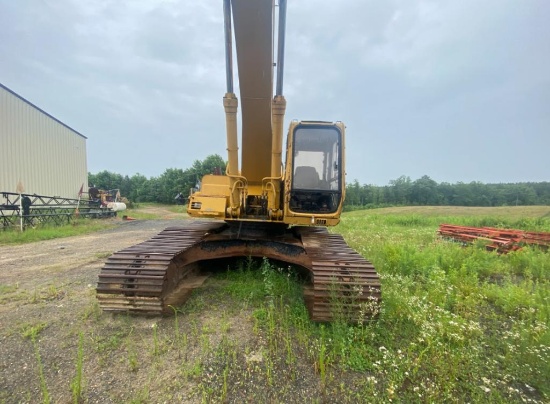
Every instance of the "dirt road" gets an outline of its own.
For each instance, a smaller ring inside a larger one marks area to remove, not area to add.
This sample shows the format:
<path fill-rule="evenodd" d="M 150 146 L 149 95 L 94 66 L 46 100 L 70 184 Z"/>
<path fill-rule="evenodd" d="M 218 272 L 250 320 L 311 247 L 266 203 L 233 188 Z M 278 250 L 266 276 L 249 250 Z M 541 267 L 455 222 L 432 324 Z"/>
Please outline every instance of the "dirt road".
<path fill-rule="evenodd" d="M 173 225 L 175 221 L 163 220 L 139 221 L 125 221 L 115 220 L 116 228 L 82 236 L 57 239 L 13 246 L 0 246 L 0 285 L 15 285 L 19 291 L 41 289 L 50 286 L 57 287 L 61 284 L 74 281 L 81 282 L 86 279 L 93 283 L 97 273 L 97 269 L 103 260 L 113 252 L 142 241 L 159 232 L 169 225 Z M 9 311 L 10 307 L 2 306 L 0 312 Z"/>

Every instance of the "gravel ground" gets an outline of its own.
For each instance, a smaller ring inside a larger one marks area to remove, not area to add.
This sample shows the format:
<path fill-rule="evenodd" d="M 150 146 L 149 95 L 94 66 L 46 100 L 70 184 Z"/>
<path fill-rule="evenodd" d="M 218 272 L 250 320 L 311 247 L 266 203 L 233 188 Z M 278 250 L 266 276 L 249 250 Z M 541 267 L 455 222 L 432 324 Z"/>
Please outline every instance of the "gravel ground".
<path fill-rule="evenodd" d="M 41 402 L 42 396 L 36 347 L 40 356 L 47 389 L 54 402 L 71 402 L 70 382 L 74 377 L 80 331 L 84 333 L 84 346 L 103 340 L 102 336 L 93 334 L 99 331 L 109 334 L 111 328 L 117 327 L 126 317 L 98 313 L 94 292 L 97 276 L 104 261 L 111 253 L 145 240 L 156 234 L 168 226 L 178 224 L 173 220 L 144 220 L 123 222 L 115 219 L 115 228 L 93 234 L 45 241 L 15 246 L 0 246 L 0 402 Z M 84 373 L 88 380 L 86 387 L 88 402 L 114 402 L 125 401 L 125 395 L 135 390 L 134 373 L 124 377 L 119 377 L 100 363 L 105 360 L 92 351 L 86 355 Z M 150 328 L 153 323 L 161 320 L 135 316 L 131 329 Z M 40 330 L 35 345 L 26 335 L 34 328 Z"/>

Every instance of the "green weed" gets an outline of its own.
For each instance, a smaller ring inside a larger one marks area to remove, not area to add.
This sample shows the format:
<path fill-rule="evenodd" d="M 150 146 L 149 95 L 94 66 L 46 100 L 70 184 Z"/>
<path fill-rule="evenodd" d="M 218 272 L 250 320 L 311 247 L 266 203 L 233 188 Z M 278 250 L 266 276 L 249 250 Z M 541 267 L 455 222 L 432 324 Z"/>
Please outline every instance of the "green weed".
<path fill-rule="evenodd" d="M 123 343 L 125 337 L 127 333 L 121 330 L 120 330 L 110 335 L 99 335 L 93 334 L 91 337 L 95 350 L 99 353 L 107 353 L 111 351 L 115 350 L 121 347 Z"/>
<path fill-rule="evenodd" d="M 41 323 L 33 324 L 26 324 L 21 327 L 21 335 L 25 338 L 27 338 L 31 340 L 31 341 L 35 341 L 40 332 L 47 328 L 47 323 L 43 322 L 39 322 Z"/>
<path fill-rule="evenodd" d="M 77 353 L 76 366 L 76 373 L 70 385 L 72 393 L 73 401 L 76 404 L 77 404 L 82 400 L 83 376 L 84 349 L 84 339 L 83 334 L 84 333 L 80 332 L 79 337 L 78 349 Z"/>
<path fill-rule="evenodd" d="M 19 285 L 17 284 L 10 285 L 6 284 L 0 284 L 0 294 L 7 294 L 12 293 L 18 290 L 19 289 Z"/>
<path fill-rule="evenodd" d="M 45 378 L 43 365 L 39 349 L 37 338 L 40 332 L 47 327 L 46 323 L 39 323 L 35 325 L 26 325 L 22 327 L 22 336 L 31 340 L 33 347 L 37 364 L 38 372 L 40 383 L 40 388 L 42 393 L 42 397 L 43 403 L 48 404 L 52 401 L 50 397 Z"/>
<path fill-rule="evenodd" d="M 101 308 L 98 302 L 93 295 L 93 299 L 89 305 L 87 306 L 82 314 L 82 318 L 83 320 L 92 319 L 96 321 L 100 319 L 102 312 Z"/>
<path fill-rule="evenodd" d="M 129 347 L 127 348 L 128 362 L 128 366 L 130 371 L 132 372 L 136 372 L 139 368 L 139 363 L 137 353 L 133 347 Z"/>

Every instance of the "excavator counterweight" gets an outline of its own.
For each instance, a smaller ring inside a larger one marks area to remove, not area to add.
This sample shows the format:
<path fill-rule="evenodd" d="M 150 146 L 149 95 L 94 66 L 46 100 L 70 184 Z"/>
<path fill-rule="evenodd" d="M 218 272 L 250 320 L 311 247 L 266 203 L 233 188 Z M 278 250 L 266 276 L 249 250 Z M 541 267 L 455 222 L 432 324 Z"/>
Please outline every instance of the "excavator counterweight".
<path fill-rule="evenodd" d="M 233 257 L 266 257 L 304 268 L 310 276 L 304 290 L 304 299 L 313 321 L 330 321 L 337 315 L 356 323 L 378 314 L 381 295 L 380 280 L 372 264 L 348 246 L 341 236 L 327 231 L 327 227 L 339 224 L 345 196 L 345 125 L 341 122 L 311 121 L 291 121 L 286 142 L 286 160 L 283 167 L 283 130 L 286 102 L 283 94 L 286 0 L 279 0 L 278 5 L 272 0 L 223 0 L 226 53 L 226 92 L 222 100 L 225 112 L 228 161 L 225 175 L 207 175 L 202 179 L 201 188 L 190 196 L 187 212 L 193 219 L 165 230 L 151 239 L 116 253 L 108 259 L 99 276 L 97 295 L 103 310 L 148 313 L 171 313 L 171 307 L 183 303 L 193 289 L 199 286 L 205 278 L 198 267 L 201 262 L 213 259 Z M 233 40 L 236 46 L 241 110 L 241 156 L 239 150 L 237 118 L 239 103 L 233 84 Z M 276 72 L 273 61 L 275 30 L 278 34 Z M 275 95 L 273 90 L 276 73 Z"/>

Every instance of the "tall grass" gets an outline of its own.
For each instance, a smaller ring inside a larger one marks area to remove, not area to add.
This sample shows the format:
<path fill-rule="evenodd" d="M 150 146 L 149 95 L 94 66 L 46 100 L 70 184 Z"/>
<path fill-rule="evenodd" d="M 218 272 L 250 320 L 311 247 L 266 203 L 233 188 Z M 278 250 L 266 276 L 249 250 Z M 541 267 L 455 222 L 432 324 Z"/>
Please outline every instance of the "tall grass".
<path fill-rule="evenodd" d="M 549 219 L 524 219 L 511 221 L 501 218 L 473 217 L 445 217 L 383 216 L 354 213 L 346 216 L 338 229 L 353 247 L 373 261 L 382 278 L 383 296 L 382 314 L 380 320 L 370 325 L 370 348 L 379 346 L 379 352 L 363 363 L 365 367 L 375 372 L 388 386 L 385 398 L 391 398 L 388 390 L 407 392 L 406 397 L 424 400 L 448 400 L 459 395 L 465 399 L 496 400 L 523 399 L 525 394 L 548 398 L 550 393 L 550 333 L 549 329 L 550 259 L 548 253 L 530 248 L 500 256 L 477 245 L 465 247 L 438 239 L 436 235 L 437 224 L 444 222 L 478 226 L 488 225 L 546 231 L 550 230 Z M 413 386 L 419 387 L 416 398 Z"/>
<path fill-rule="evenodd" d="M 426 227 L 437 226 L 443 223 L 448 223 L 457 225 L 477 227 L 488 227 L 509 228 L 530 231 L 541 231 L 550 232 L 550 217 L 526 217 L 520 218 L 504 216 L 488 216 L 484 214 L 468 216 L 460 215 L 441 216 L 433 215 L 424 215 L 420 209 L 419 213 L 403 214 L 393 214 L 383 215 L 376 211 L 359 211 L 348 213 L 345 217 L 352 221 L 356 218 L 361 218 L 368 214 L 368 224 L 383 224 L 387 226 L 410 227 Z"/>
<path fill-rule="evenodd" d="M 550 332 L 549 328 L 550 264 L 548 253 L 528 248 L 502 256 L 488 252 L 481 246 L 463 246 L 441 240 L 435 235 L 439 222 L 457 222 L 453 217 L 383 216 L 354 213 L 344 216 L 342 224 L 337 228 L 354 248 L 373 261 L 382 279 L 383 300 L 379 319 L 360 325 L 350 325 L 341 320 L 322 325 L 310 323 L 301 296 L 299 276 L 294 271 L 277 267 L 264 260 L 256 270 L 250 261 L 240 265 L 239 269 L 219 276 L 229 281 L 226 292 L 236 299 L 245 299 L 252 307 L 257 331 L 266 342 L 262 367 L 268 388 L 278 389 L 276 379 L 293 373 L 297 362 L 289 358 L 298 358 L 311 364 L 318 374 L 321 394 L 350 401 L 385 402 L 393 401 L 410 402 L 482 401 L 503 402 L 529 400 L 542 403 L 550 398 Z M 547 229 L 548 222 L 529 220 L 510 222 L 502 218 L 462 218 L 462 224 L 477 225 L 502 223 L 506 226 Z M 273 393 L 281 400 L 285 396 Z"/>

